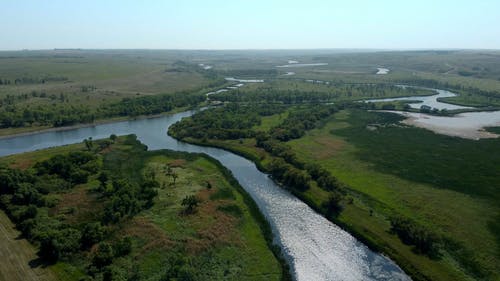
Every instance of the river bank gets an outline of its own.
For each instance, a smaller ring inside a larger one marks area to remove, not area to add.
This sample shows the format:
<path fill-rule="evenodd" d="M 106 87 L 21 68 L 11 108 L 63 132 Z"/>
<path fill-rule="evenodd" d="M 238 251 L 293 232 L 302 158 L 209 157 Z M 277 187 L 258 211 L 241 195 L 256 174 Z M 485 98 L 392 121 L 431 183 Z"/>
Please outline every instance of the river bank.
<path fill-rule="evenodd" d="M 424 274 L 410 262 L 405 254 L 401 255 L 396 248 L 392 247 L 387 241 L 379 238 L 372 232 L 367 230 L 363 224 L 367 215 L 367 211 L 354 205 L 345 206 L 350 214 L 346 220 L 345 214 L 339 217 L 328 215 L 324 207 L 322 206 L 323 202 L 319 197 L 315 196 L 319 193 L 324 193 L 317 187 L 312 187 L 307 193 L 296 192 L 292 190 L 291 193 L 298 198 L 321 216 L 327 219 L 344 230 L 367 246 L 373 251 L 381 253 L 394 261 L 414 280 L 429 280 L 429 277 Z M 267 174 L 270 172 L 266 165 L 263 161 L 269 162 L 272 157 L 266 152 L 258 152 L 258 149 L 234 143 L 229 143 L 224 141 L 210 140 L 205 142 L 190 138 L 186 138 L 181 141 L 207 147 L 214 147 L 226 150 L 243 157 L 255 163 L 256 167 L 262 172 Z M 286 188 L 283 184 L 273 179 L 280 188 Z M 392 243 L 400 243 L 396 238 Z M 349 216 L 355 215 L 356 219 Z"/>
<path fill-rule="evenodd" d="M 385 112 L 397 114 L 405 117 L 406 119 L 400 122 L 404 124 L 421 128 L 427 129 L 439 134 L 476 140 L 486 138 L 498 138 L 500 135 L 485 130 L 486 127 L 495 127 L 500 126 L 500 111 L 467 112 L 456 114 L 452 116 L 438 116 L 415 112 L 384 110 L 380 110 L 377 112 Z"/>
<path fill-rule="evenodd" d="M 227 151 L 215 148 L 196 146 L 175 140 L 166 134 L 166 129 L 183 118 L 191 116 L 194 112 L 189 111 L 157 118 L 120 122 L 60 132 L 49 132 L 36 135 L 0 140 L 0 155 L 8 155 L 79 142 L 83 139 L 91 136 L 95 139 L 107 137 L 111 134 L 121 135 L 134 133 L 150 150 L 165 149 L 190 152 L 205 153 L 216 159 L 229 169 L 244 189 L 248 192 L 270 224 L 273 231 L 274 243 L 280 247 L 284 256 L 289 263 L 293 277 L 297 280 L 330 280 L 334 279 L 353 280 L 410 280 L 394 262 L 370 250 L 358 240 L 314 211 L 302 201 L 274 183 L 269 177 L 258 170 L 253 162 Z"/>
<path fill-rule="evenodd" d="M 158 117 L 171 115 L 187 110 L 187 108 L 175 108 L 174 110 L 167 112 L 157 114 L 149 115 L 144 115 L 132 117 L 130 116 L 119 117 L 115 117 L 103 119 L 98 120 L 92 123 L 87 123 L 77 124 L 69 126 L 55 127 L 26 127 L 16 128 L 0 129 L 0 139 L 6 139 L 39 134 L 41 133 L 65 131 L 91 127 L 119 122 L 146 119 L 158 118 Z M 10 133 L 13 129 L 15 133 Z"/>

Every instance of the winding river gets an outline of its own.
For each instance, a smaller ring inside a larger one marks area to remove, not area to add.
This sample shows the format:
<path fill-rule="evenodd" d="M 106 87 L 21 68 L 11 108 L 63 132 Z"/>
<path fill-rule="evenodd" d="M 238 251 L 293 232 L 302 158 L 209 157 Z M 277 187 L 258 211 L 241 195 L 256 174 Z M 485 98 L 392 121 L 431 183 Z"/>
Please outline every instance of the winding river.
<path fill-rule="evenodd" d="M 444 109 L 448 110 L 467 109 L 472 109 L 472 107 L 463 106 L 451 104 L 440 100 L 440 99 L 457 96 L 457 94 L 446 90 L 426 88 L 420 88 L 434 91 L 438 94 L 426 96 L 413 96 L 393 98 L 388 98 L 372 99 L 364 100 L 364 102 L 380 102 L 403 101 L 408 101 L 411 108 L 420 109 L 421 106 L 424 105 L 441 110 Z M 407 87 L 399 85 L 401 87 Z"/>
<path fill-rule="evenodd" d="M 488 132 L 483 129 L 486 127 L 495 127 L 500 126 L 500 111 L 495 111 L 483 112 L 479 111 L 462 113 L 451 116 L 439 116 L 422 113 L 397 111 L 386 111 L 401 115 L 407 118 L 403 123 L 427 129 L 437 133 L 452 136 L 477 140 L 483 138 L 496 138 L 500 136 L 494 133 Z M 423 105 L 442 110 L 474 109 L 474 107 L 469 107 L 451 104 L 445 102 L 444 98 L 458 96 L 454 93 L 446 90 L 427 88 L 423 88 L 434 91 L 438 94 L 427 96 L 414 96 L 394 98 L 387 98 L 364 100 L 361 102 L 379 102 L 402 101 L 408 101 L 411 108 L 419 109 Z M 401 87 L 408 87 L 406 86 L 398 85 Z"/>
<path fill-rule="evenodd" d="M 314 211 L 304 203 L 276 184 L 265 174 L 259 171 L 253 162 L 225 150 L 198 146 L 177 141 L 166 134 L 168 127 L 183 118 L 192 115 L 194 110 L 156 118 L 119 122 L 61 131 L 44 132 L 10 138 L 0 139 L 0 156 L 15 154 L 51 147 L 81 142 L 85 138 L 92 137 L 96 139 L 107 137 L 111 134 L 123 135 L 133 133 L 152 150 L 163 149 L 205 153 L 215 158 L 232 171 L 235 177 L 256 202 L 271 225 L 275 241 L 281 248 L 290 265 L 293 277 L 297 280 L 313 281 L 330 280 L 358 281 L 363 280 L 411 280 L 393 261 L 369 249 L 349 234 Z"/>

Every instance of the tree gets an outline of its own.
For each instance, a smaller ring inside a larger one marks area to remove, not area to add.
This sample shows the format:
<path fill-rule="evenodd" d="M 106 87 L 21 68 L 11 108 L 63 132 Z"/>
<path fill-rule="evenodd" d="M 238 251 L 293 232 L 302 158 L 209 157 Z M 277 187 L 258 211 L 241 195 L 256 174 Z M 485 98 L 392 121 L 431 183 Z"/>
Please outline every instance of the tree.
<path fill-rule="evenodd" d="M 92 137 L 87 138 L 89 139 L 84 139 L 84 143 L 88 151 L 91 151 L 93 147 L 93 144 Z"/>
<path fill-rule="evenodd" d="M 117 136 L 115 134 L 111 134 L 110 137 L 110 139 L 114 142 L 116 142 Z"/>
<path fill-rule="evenodd" d="M 128 236 L 122 239 L 121 239 L 113 245 L 114 253 L 114 255 L 115 257 L 119 257 L 127 255 L 132 251 L 132 239 Z"/>
<path fill-rule="evenodd" d="M 173 171 L 171 175 L 173 180 L 173 184 L 175 187 L 176 179 L 178 178 L 178 174 L 174 172 Z"/>
<path fill-rule="evenodd" d="M 92 260 L 93 266 L 94 264 L 97 268 L 101 268 L 108 265 L 112 263 L 112 259 L 114 258 L 114 252 L 112 247 L 109 243 L 105 242 L 101 242 L 98 246 L 97 250 Z"/>
<path fill-rule="evenodd" d="M 199 202 L 198 198 L 195 197 L 197 196 L 191 195 L 190 196 L 186 196 L 182 201 L 181 205 L 186 207 L 185 212 L 187 213 L 193 213 L 196 207 L 198 206 Z"/>
<path fill-rule="evenodd" d="M 144 176 L 148 179 L 155 180 L 156 178 L 156 173 L 155 169 L 151 168 L 153 167 L 149 167 L 145 169 Z"/>
<path fill-rule="evenodd" d="M 91 223 L 87 223 L 83 229 L 82 234 L 81 243 L 84 248 L 88 248 L 95 244 L 99 242 L 104 238 L 105 232 L 104 228 L 102 226 L 99 222 L 95 222 Z"/>
<path fill-rule="evenodd" d="M 81 233 L 76 229 L 70 227 L 60 230 L 51 230 L 46 233 L 42 233 L 40 239 L 40 255 L 55 261 L 62 257 L 79 250 L 80 246 Z"/>
<path fill-rule="evenodd" d="M 164 167 L 164 171 L 166 176 L 171 176 L 171 175 L 173 171 L 170 165 L 168 164 L 167 163 Z"/>
<path fill-rule="evenodd" d="M 343 207 L 341 204 L 342 199 L 342 195 L 341 194 L 337 192 L 333 192 L 330 196 L 328 200 L 328 201 L 323 204 L 326 210 L 327 216 L 332 216 L 332 215 L 336 216 L 340 214 L 340 213 L 343 209 Z"/>
<path fill-rule="evenodd" d="M 107 173 L 104 171 L 99 174 L 98 179 L 100 183 L 100 189 L 104 191 L 106 186 L 106 184 L 109 178 Z"/>

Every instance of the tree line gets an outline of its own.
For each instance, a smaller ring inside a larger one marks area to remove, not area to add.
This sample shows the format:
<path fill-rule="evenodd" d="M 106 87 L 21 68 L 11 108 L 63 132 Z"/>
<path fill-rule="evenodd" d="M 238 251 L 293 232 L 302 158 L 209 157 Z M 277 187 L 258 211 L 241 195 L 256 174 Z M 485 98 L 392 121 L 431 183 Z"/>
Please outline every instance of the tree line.
<path fill-rule="evenodd" d="M 0 85 L 9 85 L 13 84 L 17 85 L 24 84 L 43 84 L 47 82 L 54 81 L 67 81 L 68 79 L 67 77 L 61 76 L 46 76 L 42 78 L 32 77 L 19 77 L 11 79 L 2 79 L 0 76 Z"/>
<path fill-rule="evenodd" d="M 392 96 L 404 96 L 413 95 L 422 90 L 413 88 L 406 88 L 385 84 L 331 84 L 326 87 L 324 91 L 311 90 L 309 91 L 297 89 L 280 90 L 272 86 L 261 86 L 254 90 L 248 90 L 240 89 L 233 91 L 221 93 L 217 95 L 217 99 L 221 101 L 240 102 L 253 102 L 258 101 L 264 103 L 282 103 L 286 104 L 309 103 L 323 103 L 341 100 L 350 100 L 370 97 L 372 98 Z"/>
<path fill-rule="evenodd" d="M 438 258 L 440 254 L 441 244 L 441 239 L 438 235 L 426 228 L 418 224 L 414 221 L 410 219 L 406 218 L 402 216 L 395 216 L 390 219 L 391 227 L 391 231 L 397 235 L 404 244 L 413 245 L 415 250 L 419 253 L 424 254 L 432 258 Z"/>
<path fill-rule="evenodd" d="M 79 123 L 89 123 L 93 122 L 97 119 L 121 116 L 135 116 L 157 114 L 170 111 L 174 108 L 179 107 L 195 106 L 204 100 L 204 96 L 185 93 L 178 93 L 150 96 L 145 96 L 137 98 L 125 98 L 116 103 L 100 105 L 97 109 L 93 110 L 87 106 L 65 105 L 58 104 L 51 106 L 37 106 L 27 107 L 22 109 L 14 105 L 3 106 L 0 110 L 0 128 L 20 127 L 36 125 L 45 126 L 52 126 L 56 127 L 72 125 Z"/>

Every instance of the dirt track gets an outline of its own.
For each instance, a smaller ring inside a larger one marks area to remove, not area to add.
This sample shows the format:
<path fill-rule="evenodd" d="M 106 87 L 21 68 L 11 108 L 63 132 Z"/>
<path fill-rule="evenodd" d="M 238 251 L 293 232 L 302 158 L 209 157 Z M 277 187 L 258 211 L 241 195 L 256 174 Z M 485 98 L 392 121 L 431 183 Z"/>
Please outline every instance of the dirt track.
<path fill-rule="evenodd" d="M 13 224 L 2 210 L 0 212 L 0 281 L 22 281 L 35 280 L 50 281 L 57 280 L 52 272 L 39 266 L 34 268 L 30 267 L 30 262 L 37 259 L 36 250 L 26 239 L 18 239 L 20 233 L 15 229 Z"/>

